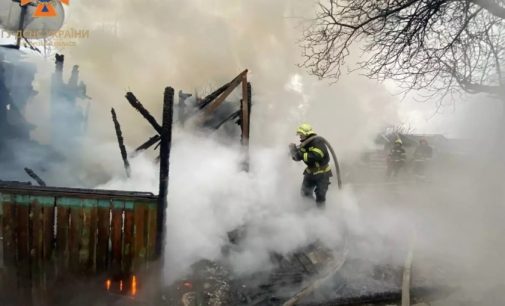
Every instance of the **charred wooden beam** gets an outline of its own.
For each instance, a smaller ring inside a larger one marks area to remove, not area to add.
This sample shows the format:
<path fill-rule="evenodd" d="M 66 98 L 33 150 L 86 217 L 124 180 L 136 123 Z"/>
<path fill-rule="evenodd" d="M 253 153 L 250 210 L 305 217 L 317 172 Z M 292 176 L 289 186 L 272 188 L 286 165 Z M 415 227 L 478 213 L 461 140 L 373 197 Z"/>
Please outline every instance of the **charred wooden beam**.
<path fill-rule="evenodd" d="M 231 114 L 223 120 L 220 122 L 213 128 L 217 130 L 218 129 L 224 124 L 229 121 L 233 120 L 240 117 L 240 115 L 241 111 L 239 110 Z"/>
<path fill-rule="evenodd" d="M 213 101 L 218 97 L 225 91 L 227 90 L 231 83 L 231 82 L 222 86 L 210 94 L 205 97 L 200 103 L 198 107 L 200 110 L 206 107 Z"/>
<path fill-rule="evenodd" d="M 112 107 L 111 112 L 113 121 L 120 150 L 125 169 L 127 177 L 129 178 L 131 173 L 130 168 L 130 163 L 129 165 L 126 149 L 124 144 L 124 140 L 122 134 L 121 128 L 117 118 L 116 112 L 115 111 Z"/>
<path fill-rule="evenodd" d="M 186 106 L 187 106 L 185 101 L 190 97 L 193 95 L 191 94 L 185 93 L 180 90 L 178 96 L 179 94 L 178 113 L 178 117 L 180 125 L 183 126 L 185 122 L 186 118 Z"/>
<path fill-rule="evenodd" d="M 220 105 L 243 80 L 244 77 L 246 77 L 248 70 L 245 70 L 241 73 L 234 79 L 229 83 L 227 84 L 228 86 L 217 98 L 210 103 L 206 110 L 206 114 L 209 114 L 213 112 Z"/>
<path fill-rule="evenodd" d="M 164 94 L 164 100 L 162 121 L 162 125 L 160 147 L 160 163 L 158 203 L 157 229 L 158 233 L 158 238 L 156 242 L 156 255 L 161 257 L 165 236 L 165 217 L 167 205 L 167 200 L 169 176 L 169 169 L 170 163 L 169 163 L 172 133 L 174 88 L 166 87 Z"/>
<path fill-rule="evenodd" d="M 245 74 L 242 79 L 242 89 L 243 97 L 241 101 L 241 121 L 242 141 L 242 145 L 247 146 L 249 145 L 250 123 L 250 108 L 251 90 L 250 83 L 247 82 L 247 77 Z"/>
<path fill-rule="evenodd" d="M 162 134 L 162 127 L 158 124 L 156 120 L 149 112 L 141 103 L 135 96 L 131 91 L 126 94 L 126 98 L 131 105 L 148 121 L 159 134 Z"/>
<path fill-rule="evenodd" d="M 160 141 L 161 137 L 158 135 L 156 135 L 152 137 L 143 144 L 136 149 L 135 150 L 130 156 L 135 156 L 140 152 L 149 148 L 153 145 Z"/>
<path fill-rule="evenodd" d="M 245 158 L 243 167 L 245 171 L 249 171 L 249 147 L 250 125 L 251 96 L 252 94 L 251 84 L 247 80 L 247 74 L 243 74 L 241 82 L 242 82 L 242 90 L 241 111 L 240 122 L 242 134 L 241 135 L 241 142 L 245 152 Z"/>
<path fill-rule="evenodd" d="M 12 181 L 6 181 L 0 180 L 0 186 L 30 186 L 33 184 L 30 182 Z"/>
<path fill-rule="evenodd" d="M 33 179 L 36 181 L 39 186 L 43 186 L 44 188 L 46 185 L 46 184 L 32 169 L 28 168 L 24 168 L 25 172 Z"/>
<path fill-rule="evenodd" d="M 252 102 L 252 86 L 250 82 L 247 82 L 247 91 L 248 99 L 249 113 L 251 112 Z"/>

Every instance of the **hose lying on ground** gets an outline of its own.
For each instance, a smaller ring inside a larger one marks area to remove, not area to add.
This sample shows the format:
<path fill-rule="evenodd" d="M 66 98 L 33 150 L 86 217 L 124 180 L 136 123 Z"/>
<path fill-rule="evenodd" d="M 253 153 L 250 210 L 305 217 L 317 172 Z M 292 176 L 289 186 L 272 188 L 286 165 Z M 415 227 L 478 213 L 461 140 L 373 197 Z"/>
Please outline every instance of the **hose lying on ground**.
<path fill-rule="evenodd" d="M 331 145 L 326 139 L 321 136 L 317 135 L 315 135 L 310 137 L 304 141 L 299 145 L 299 147 L 303 147 L 304 146 L 310 142 L 315 139 L 319 139 L 323 141 L 330 151 L 332 157 L 335 164 L 337 180 L 338 188 L 341 189 L 342 185 L 340 169 L 337 157 Z"/>

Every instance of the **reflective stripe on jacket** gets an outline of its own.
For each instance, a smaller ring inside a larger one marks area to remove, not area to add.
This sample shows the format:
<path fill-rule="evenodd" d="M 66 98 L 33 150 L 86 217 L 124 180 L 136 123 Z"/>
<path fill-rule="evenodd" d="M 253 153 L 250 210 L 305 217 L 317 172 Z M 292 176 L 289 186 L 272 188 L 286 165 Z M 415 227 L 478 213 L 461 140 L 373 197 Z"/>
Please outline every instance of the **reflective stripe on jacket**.
<path fill-rule="evenodd" d="M 307 166 L 305 172 L 313 175 L 323 173 L 330 172 L 331 170 L 329 163 L 330 158 L 329 157 L 328 150 L 325 144 L 321 139 L 315 138 L 300 149 L 302 153 L 302 159 Z"/>

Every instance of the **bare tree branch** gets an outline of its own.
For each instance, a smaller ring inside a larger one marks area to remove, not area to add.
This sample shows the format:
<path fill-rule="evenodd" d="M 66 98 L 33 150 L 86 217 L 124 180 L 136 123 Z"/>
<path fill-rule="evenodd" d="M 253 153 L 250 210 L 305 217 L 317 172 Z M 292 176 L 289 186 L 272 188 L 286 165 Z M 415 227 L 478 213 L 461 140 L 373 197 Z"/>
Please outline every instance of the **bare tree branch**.
<path fill-rule="evenodd" d="M 351 70 L 360 69 L 369 77 L 382 81 L 387 79 L 396 80 L 404 90 L 426 90 L 440 96 L 451 95 L 460 91 L 472 93 L 505 94 L 503 76 L 501 67 L 505 59 L 505 0 L 380 0 L 376 1 L 362 0 L 321 0 L 312 24 L 305 29 L 301 43 L 304 60 L 300 65 L 319 78 L 339 78 L 348 57 L 353 52 L 361 50 L 361 60 L 357 62 Z"/>

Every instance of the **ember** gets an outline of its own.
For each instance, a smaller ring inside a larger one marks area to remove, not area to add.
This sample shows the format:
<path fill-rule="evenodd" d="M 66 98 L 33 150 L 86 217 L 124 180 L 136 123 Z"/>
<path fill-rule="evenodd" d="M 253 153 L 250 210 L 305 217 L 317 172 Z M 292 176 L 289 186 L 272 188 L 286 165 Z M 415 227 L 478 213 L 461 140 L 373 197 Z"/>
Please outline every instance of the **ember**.
<path fill-rule="evenodd" d="M 136 296 L 137 292 L 137 280 L 135 275 L 132 276 L 131 287 L 131 292 L 132 296 Z"/>

